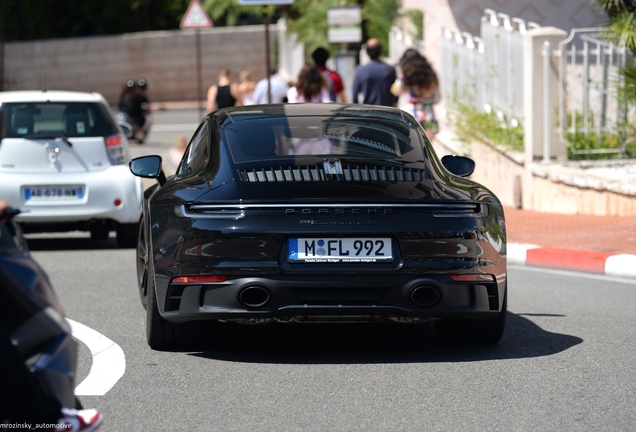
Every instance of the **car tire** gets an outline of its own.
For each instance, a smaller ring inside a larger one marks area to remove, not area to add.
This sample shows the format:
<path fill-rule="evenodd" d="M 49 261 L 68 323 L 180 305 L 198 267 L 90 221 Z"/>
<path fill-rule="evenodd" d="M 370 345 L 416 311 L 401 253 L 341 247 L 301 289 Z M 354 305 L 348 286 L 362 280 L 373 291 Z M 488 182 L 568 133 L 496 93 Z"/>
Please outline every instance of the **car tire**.
<path fill-rule="evenodd" d="M 452 343 L 469 343 L 481 345 L 492 345 L 498 343 L 502 338 L 505 327 L 507 315 L 507 288 L 506 286 L 501 312 L 494 318 L 487 321 L 483 321 L 468 319 L 447 319 L 436 321 L 435 325 L 437 337 L 445 342 Z"/>
<path fill-rule="evenodd" d="M 166 320 L 159 313 L 154 280 L 150 272 L 147 278 L 148 293 L 147 297 L 146 322 L 146 335 L 148 344 L 153 350 L 168 351 L 181 350 L 191 348 L 196 348 L 198 345 L 206 340 L 211 340 L 210 332 L 214 331 L 218 322 L 216 321 L 195 321 L 183 323 L 173 323 Z"/>
<path fill-rule="evenodd" d="M 139 229 L 139 223 L 128 224 L 124 224 L 118 223 L 116 227 L 117 241 L 119 247 L 124 248 L 132 248 L 136 247 L 138 238 L 137 237 Z"/>
<path fill-rule="evenodd" d="M 138 236 L 136 248 L 136 264 L 138 287 L 141 302 L 144 308 L 147 309 L 148 293 L 148 273 L 149 275 L 148 265 L 149 253 L 148 246 L 147 228 L 142 215 L 139 223 Z"/>
<path fill-rule="evenodd" d="M 175 330 L 179 325 L 165 320 L 159 313 L 157 300 L 153 277 L 149 277 L 147 282 L 148 286 L 148 290 L 146 314 L 146 336 L 148 345 L 155 350 L 171 350 L 182 347 L 182 339 L 178 337 L 182 332 Z"/>

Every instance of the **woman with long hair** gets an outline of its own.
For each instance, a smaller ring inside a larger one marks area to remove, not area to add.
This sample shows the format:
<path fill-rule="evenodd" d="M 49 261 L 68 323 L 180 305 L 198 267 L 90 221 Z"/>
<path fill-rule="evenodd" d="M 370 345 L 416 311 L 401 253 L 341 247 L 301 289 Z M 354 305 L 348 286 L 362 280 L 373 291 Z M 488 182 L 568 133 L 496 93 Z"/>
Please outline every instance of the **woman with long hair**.
<path fill-rule="evenodd" d="M 437 75 L 426 58 L 415 49 L 409 48 L 404 53 L 399 62 L 401 73 L 402 84 L 415 96 L 421 99 L 430 99 L 438 89 L 438 80 Z"/>
<path fill-rule="evenodd" d="M 409 101 L 413 106 L 413 113 L 416 118 L 426 128 L 429 135 L 433 135 L 439 130 L 438 125 L 433 108 L 433 104 L 438 103 L 441 98 L 439 90 L 439 84 L 437 75 L 427 59 L 415 49 L 410 48 L 405 51 L 398 64 L 401 72 L 392 89 L 394 95 L 408 94 Z"/>
<path fill-rule="evenodd" d="M 329 93 L 329 86 L 325 78 L 317 67 L 306 63 L 299 73 L 296 85 L 290 88 L 287 94 L 288 98 L 288 102 L 292 103 L 315 102 L 332 102 Z"/>

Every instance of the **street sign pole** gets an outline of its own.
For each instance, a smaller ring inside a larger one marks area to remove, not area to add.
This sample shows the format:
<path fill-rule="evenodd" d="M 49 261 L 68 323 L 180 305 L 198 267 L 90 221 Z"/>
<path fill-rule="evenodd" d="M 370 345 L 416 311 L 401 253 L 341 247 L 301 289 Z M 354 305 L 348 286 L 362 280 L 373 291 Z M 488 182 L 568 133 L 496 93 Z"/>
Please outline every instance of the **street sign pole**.
<path fill-rule="evenodd" d="M 197 66 L 197 93 L 198 97 L 197 100 L 197 104 L 199 108 L 199 118 L 202 119 L 205 114 L 205 110 L 200 99 L 203 94 L 202 73 L 201 48 L 201 41 L 200 30 L 198 27 L 195 31 L 195 38 Z"/>
<path fill-rule="evenodd" d="M 259 5 L 263 6 L 263 10 L 265 26 L 266 59 L 266 68 L 267 66 L 266 74 L 268 86 L 267 88 L 268 96 L 268 103 L 272 103 L 271 86 L 271 72 L 270 45 L 269 22 L 268 6 L 273 4 L 280 5 L 288 5 L 293 4 L 294 0 L 238 0 L 238 4 L 244 6 L 254 6 Z"/>
<path fill-rule="evenodd" d="M 200 28 L 209 28 L 213 26 L 213 22 L 201 4 L 200 0 L 191 0 L 187 10 L 180 24 L 181 29 L 195 29 L 195 46 L 196 58 L 197 80 L 197 95 L 196 100 L 199 110 L 199 114 L 200 118 L 203 118 L 205 114 L 202 104 L 203 89 L 202 78 L 201 44 Z"/>

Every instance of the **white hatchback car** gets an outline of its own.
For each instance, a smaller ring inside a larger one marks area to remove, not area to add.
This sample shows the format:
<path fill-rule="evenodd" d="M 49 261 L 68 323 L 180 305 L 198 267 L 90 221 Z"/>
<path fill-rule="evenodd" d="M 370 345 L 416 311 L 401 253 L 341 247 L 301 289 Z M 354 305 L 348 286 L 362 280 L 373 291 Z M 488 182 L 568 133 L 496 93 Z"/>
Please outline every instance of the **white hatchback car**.
<path fill-rule="evenodd" d="M 129 157 L 128 142 L 103 96 L 99 94 L 61 91 L 14 91 L 0 93 L 0 198 L 8 201 L 10 206 L 24 210 L 16 219 L 25 232 L 43 232 L 81 230 L 90 232 L 93 239 L 106 239 L 112 229 L 116 231 L 118 244 L 122 247 L 136 246 L 143 191 L 140 179 L 132 175 L 128 167 Z"/>

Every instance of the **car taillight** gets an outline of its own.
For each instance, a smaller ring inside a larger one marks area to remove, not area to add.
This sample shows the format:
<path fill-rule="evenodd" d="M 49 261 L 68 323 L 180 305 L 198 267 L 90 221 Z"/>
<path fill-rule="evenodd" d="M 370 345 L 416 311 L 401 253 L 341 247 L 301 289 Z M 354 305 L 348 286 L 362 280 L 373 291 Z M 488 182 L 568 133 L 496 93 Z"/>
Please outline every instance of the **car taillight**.
<path fill-rule="evenodd" d="M 118 165 L 126 163 L 128 157 L 125 142 L 120 135 L 116 134 L 105 138 L 105 144 L 110 161 L 111 165 Z"/>
<path fill-rule="evenodd" d="M 227 278 L 227 276 L 217 275 L 198 275 L 196 276 L 180 276 L 174 277 L 171 281 L 171 283 L 188 283 L 192 284 L 201 283 L 215 283 L 224 282 Z"/>
<path fill-rule="evenodd" d="M 497 280 L 493 275 L 489 274 L 450 274 L 451 280 L 458 282 L 493 282 Z"/>
<path fill-rule="evenodd" d="M 121 145 L 121 137 L 118 135 L 112 135 L 114 136 L 107 137 L 105 140 L 106 146 L 109 147 L 113 146 L 117 146 Z"/>

